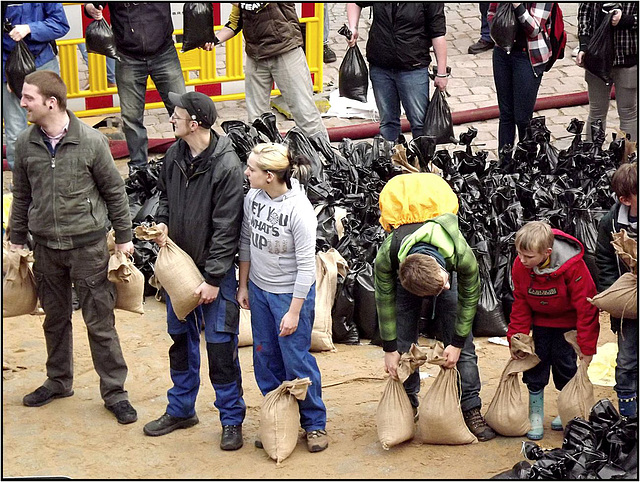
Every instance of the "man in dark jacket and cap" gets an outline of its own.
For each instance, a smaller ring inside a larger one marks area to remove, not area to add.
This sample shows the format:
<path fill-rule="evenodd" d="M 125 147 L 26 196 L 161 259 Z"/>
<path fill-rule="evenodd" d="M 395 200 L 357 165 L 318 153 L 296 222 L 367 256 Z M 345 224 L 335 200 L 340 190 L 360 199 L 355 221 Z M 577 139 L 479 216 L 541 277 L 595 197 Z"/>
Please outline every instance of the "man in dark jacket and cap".
<path fill-rule="evenodd" d="M 168 392 L 168 407 L 160 418 L 145 424 L 144 433 L 150 436 L 165 435 L 179 428 L 191 427 L 199 422 L 194 408 L 200 383 L 200 328 L 203 323 L 209 364 L 209 376 L 216 394 L 215 406 L 219 410 L 222 429 L 221 450 L 236 450 L 243 446 L 242 425 L 246 413 L 238 354 L 239 307 L 235 298 L 237 287 L 234 260 L 238 247 L 243 208 L 243 169 L 228 137 L 221 136 L 211 129 L 217 117 L 214 102 L 204 94 L 192 91 L 181 95 L 172 92 L 168 95 L 175 107 L 171 120 L 178 140 L 167 152 L 158 180 L 160 198 L 156 219 L 163 234 L 154 240 L 161 246 L 165 246 L 168 236 L 191 257 L 205 278 L 193 295 L 200 298 L 200 304 L 183 320 L 178 319 L 167 296 L 167 314 L 168 332 L 174 342 L 169 350 L 170 370 L 173 386 Z"/>

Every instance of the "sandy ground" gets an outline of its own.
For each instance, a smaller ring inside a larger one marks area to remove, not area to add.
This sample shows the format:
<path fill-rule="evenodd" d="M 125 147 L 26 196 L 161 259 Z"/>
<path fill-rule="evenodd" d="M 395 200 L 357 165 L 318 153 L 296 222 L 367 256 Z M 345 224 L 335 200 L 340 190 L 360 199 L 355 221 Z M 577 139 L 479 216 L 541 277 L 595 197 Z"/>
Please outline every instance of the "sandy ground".
<path fill-rule="evenodd" d="M 236 452 L 222 452 L 218 446 L 221 430 L 217 410 L 213 407 L 214 394 L 204 366 L 201 375 L 201 389 L 196 408 L 201 423 L 194 427 L 155 438 L 144 436 L 142 426 L 163 413 L 166 405 L 166 391 L 170 385 L 167 350 L 171 341 L 165 331 L 165 305 L 148 298 L 143 316 L 117 310 L 117 326 L 130 372 L 126 386 L 140 419 L 131 425 L 119 425 L 103 405 L 98 388 L 99 381 L 92 364 L 84 325 L 79 312 L 74 313 L 75 369 L 75 395 L 38 408 L 24 407 L 21 402 L 23 396 L 40 385 L 45 377 L 45 345 L 41 327 L 43 316 L 23 316 L 3 320 L 3 425 L 2 476 L 65 476 L 84 479 L 106 478 L 249 479 L 267 478 L 302 479 L 312 478 L 403 479 L 467 479 L 488 478 L 509 468 L 524 458 L 519 454 L 524 437 L 507 438 L 500 436 L 489 442 L 463 446 L 420 445 L 409 441 L 387 451 L 383 450 L 377 438 L 375 412 L 384 384 L 381 348 L 364 341 L 358 346 L 337 345 L 337 352 L 315 353 L 322 373 L 324 399 L 328 410 L 329 449 L 321 453 L 309 454 L 302 437 L 293 453 L 279 466 L 253 444 L 258 428 L 261 396 L 254 379 L 250 346 L 240 348 L 247 414 L 244 426 L 245 446 Z M 508 349 L 479 337 L 476 341 L 482 384 L 483 412 L 487 407 L 496 390 L 500 374 L 508 358 Z M 547 429 L 555 411 L 557 391 L 549 385 L 546 390 L 545 437 L 540 443 L 543 448 L 561 447 L 563 434 Z M 599 345 L 614 340 L 607 317 L 603 317 Z M 596 399 L 608 397 L 615 401 L 613 388 L 595 386 Z M 425 378 L 421 393 L 425 393 L 434 378 Z M 436 375 L 438 367 L 421 367 L 424 372 Z"/>

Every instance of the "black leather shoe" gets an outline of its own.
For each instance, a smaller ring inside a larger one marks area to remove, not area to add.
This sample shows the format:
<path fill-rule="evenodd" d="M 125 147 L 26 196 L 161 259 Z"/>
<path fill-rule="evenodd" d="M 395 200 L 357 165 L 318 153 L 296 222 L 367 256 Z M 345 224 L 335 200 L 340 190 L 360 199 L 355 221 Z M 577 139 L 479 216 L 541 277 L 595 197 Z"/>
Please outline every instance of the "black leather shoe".
<path fill-rule="evenodd" d="M 23 397 L 23 405 L 30 407 L 37 407 L 42 406 L 49 403 L 55 399 L 60 398 L 70 397 L 74 394 L 73 390 L 67 391 L 69 392 L 59 393 L 53 392 L 45 386 L 40 386 L 42 387 L 37 388 L 34 392 L 30 393 Z"/>
<path fill-rule="evenodd" d="M 177 429 L 186 428 L 196 425 L 199 421 L 197 415 L 187 418 L 175 417 L 165 412 L 159 419 L 149 422 L 144 426 L 143 431 L 147 436 L 159 436 L 167 434 Z"/>
<path fill-rule="evenodd" d="M 468 54 L 477 54 L 485 51 L 490 50 L 494 47 L 495 43 L 492 41 L 488 41 L 481 39 L 475 43 L 468 47 Z"/>
<path fill-rule="evenodd" d="M 496 437 L 496 433 L 485 421 L 480 412 L 480 408 L 478 407 L 463 412 L 463 416 L 465 423 L 470 431 L 474 434 L 481 443 L 492 439 Z"/>
<path fill-rule="evenodd" d="M 105 407 L 115 415 L 117 420 L 121 424 L 128 424 L 137 421 L 137 413 L 128 400 L 123 400 L 112 405 L 108 406 L 105 403 Z"/>
<path fill-rule="evenodd" d="M 242 425 L 228 425 L 223 427 L 220 445 L 220 449 L 227 451 L 237 450 L 243 446 Z"/>

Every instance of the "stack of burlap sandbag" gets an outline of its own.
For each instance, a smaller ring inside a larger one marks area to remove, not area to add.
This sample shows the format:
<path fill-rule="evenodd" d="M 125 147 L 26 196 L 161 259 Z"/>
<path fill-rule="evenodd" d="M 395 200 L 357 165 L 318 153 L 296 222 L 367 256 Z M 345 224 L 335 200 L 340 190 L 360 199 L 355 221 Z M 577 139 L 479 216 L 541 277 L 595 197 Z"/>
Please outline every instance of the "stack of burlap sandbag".
<path fill-rule="evenodd" d="M 313 326 L 310 351 L 336 351 L 332 338 L 332 310 L 337 288 L 338 273 L 345 277 L 348 270 L 347 263 L 337 250 L 332 248 L 326 252 L 320 252 L 316 254 L 316 287 L 315 316 Z"/>
<path fill-rule="evenodd" d="M 32 252 L 27 249 L 21 249 L 13 251 L 9 250 L 9 242 L 5 240 L 3 243 L 3 271 L 6 271 L 2 284 L 3 316 L 5 318 L 30 314 L 36 310 L 38 301 L 35 278 L 32 270 L 33 256 Z"/>
<path fill-rule="evenodd" d="M 378 436 L 383 448 L 387 450 L 391 447 L 413 438 L 415 433 L 415 426 L 413 409 L 408 396 L 404 388 L 403 383 L 413 372 L 427 361 L 427 350 L 413 343 L 408 353 L 402 354 L 397 370 L 398 380 L 389 376 L 377 408 L 376 419 Z"/>
<path fill-rule="evenodd" d="M 560 392 L 557 402 L 558 406 L 558 412 L 562 423 L 566 426 L 568 422 L 577 416 L 588 421 L 590 412 L 595 402 L 594 389 L 588 375 L 588 365 L 578 360 L 578 368 L 576 373 Z M 574 348 L 579 359 L 582 353 L 577 342 L 577 330 L 572 330 L 564 333 L 566 341 Z"/>
<path fill-rule="evenodd" d="M 298 400 L 304 400 L 307 394 L 307 390 L 312 381 L 306 377 L 283 382 L 280 386 L 267 394 L 263 401 L 260 413 L 259 438 L 268 455 L 279 464 L 289 456 L 295 448 L 298 438 L 298 430 L 300 426 L 300 420 Z"/>
<path fill-rule="evenodd" d="M 160 247 L 154 267 L 154 274 L 157 281 L 166 291 L 171 300 L 171 304 L 178 319 L 185 320 L 186 316 L 198 306 L 200 298 L 194 295 L 195 291 L 203 282 L 204 278 L 190 256 L 175 244 L 171 239 L 167 238 L 166 246 Z M 149 226 L 140 225 L 136 227 L 134 232 L 137 238 L 143 240 L 153 240 L 162 233 L 153 223 Z"/>
<path fill-rule="evenodd" d="M 107 279 L 116 285 L 116 303 L 115 308 L 140 314 L 144 314 L 144 309 L 143 305 L 144 297 L 144 285 L 145 281 L 144 276 L 141 271 L 136 268 L 131 258 L 126 253 L 119 251 L 115 251 L 109 258 Z"/>
<path fill-rule="evenodd" d="M 628 266 L 629 272 L 625 273 L 606 290 L 598 294 L 592 298 L 588 298 L 589 301 L 603 311 L 609 312 L 611 316 L 618 318 L 637 319 L 638 315 L 637 306 L 638 289 L 637 266 L 637 240 L 628 237 L 626 230 L 622 230 L 613 234 L 613 240 L 611 243 L 614 247 L 616 253 L 620 260 Z"/>
<path fill-rule="evenodd" d="M 460 374 L 456 368 L 447 368 L 443 366 L 446 360 L 442 355 L 444 348 L 441 342 L 437 342 L 434 347 L 432 353 L 428 358 L 428 363 L 440 366 L 440 372 L 419 404 L 419 417 L 416 438 L 419 442 L 430 444 L 457 445 L 475 443 L 479 440 L 470 432 L 465 423 L 460 404 L 460 390 L 459 386 Z"/>
<path fill-rule="evenodd" d="M 523 436 L 530 430 L 530 425 L 527 402 L 522 401 L 519 374 L 537 365 L 541 361 L 536 354 L 532 337 L 518 332 L 511 339 L 511 349 L 519 356 L 523 356 L 523 358 L 509 360 L 502 373 L 498 387 L 485 415 L 486 422 L 494 431 L 503 436 Z"/>

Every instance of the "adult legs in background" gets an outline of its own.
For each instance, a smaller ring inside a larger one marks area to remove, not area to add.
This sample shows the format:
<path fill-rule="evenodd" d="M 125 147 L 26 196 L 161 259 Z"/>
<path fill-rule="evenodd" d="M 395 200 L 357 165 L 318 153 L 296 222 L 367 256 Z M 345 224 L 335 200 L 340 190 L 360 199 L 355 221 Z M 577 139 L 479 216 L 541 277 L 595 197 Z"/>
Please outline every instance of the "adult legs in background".
<path fill-rule="evenodd" d="M 616 383 L 614 387 L 619 399 L 619 407 L 621 415 L 628 417 L 637 417 L 638 364 L 638 327 L 637 320 L 629 319 L 623 319 L 617 335 L 618 341 L 618 353 L 616 361 L 615 375 Z"/>
<path fill-rule="evenodd" d="M 401 133 L 400 112 L 400 97 L 399 90 L 396 84 L 394 71 L 380 68 L 370 63 L 369 68 L 370 77 L 374 94 L 380 117 L 380 133 L 386 140 L 395 141 Z"/>
<path fill-rule="evenodd" d="M 429 75 L 428 68 L 407 71 L 400 71 L 396 72 L 396 83 L 401 101 L 410 124 L 413 138 L 415 138 L 423 135 L 424 122 L 429 102 Z"/>

